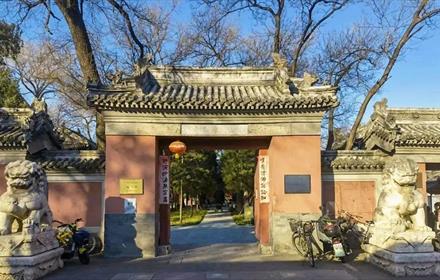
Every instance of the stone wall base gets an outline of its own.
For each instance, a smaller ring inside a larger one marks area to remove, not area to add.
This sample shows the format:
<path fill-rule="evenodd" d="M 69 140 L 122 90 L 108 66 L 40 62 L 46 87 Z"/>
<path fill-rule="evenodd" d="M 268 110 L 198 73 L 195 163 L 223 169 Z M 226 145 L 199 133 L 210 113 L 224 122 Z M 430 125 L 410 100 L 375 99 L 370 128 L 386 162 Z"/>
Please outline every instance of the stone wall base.
<path fill-rule="evenodd" d="M 397 253 L 369 244 L 367 244 L 362 246 L 367 255 L 366 260 L 371 263 L 390 273 L 395 276 L 433 276 L 435 275 L 440 276 L 440 253 L 436 252 L 418 253 Z"/>
<path fill-rule="evenodd" d="M 258 245 L 258 249 L 260 253 L 260 254 L 265 255 L 273 255 L 273 251 L 271 246 L 269 245 L 264 245 L 259 243 Z"/>
<path fill-rule="evenodd" d="M 105 218 L 104 247 L 105 245 L 104 254 L 105 257 L 122 257 L 145 258 L 156 257 L 156 214 L 106 214 Z"/>
<path fill-rule="evenodd" d="M 277 213 L 272 213 L 271 234 L 272 249 L 274 254 L 283 254 L 297 255 L 298 253 L 294 247 L 292 241 L 292 232 L 289 223 L 289 219 L 292 218 L 296 220 L 307 221 L 312 220 L 316 220 L 320 217 L 320 213 Z M 317 241 L 318 240 L 316 235 L 315 237 Z"/>
<path fill-rule="evenodd" d="M 31 280 L 40 278 L 51 272 L 63 267 L 64 263 L 61 259 L 61 255 L 63 254 L 64 250 L 63 248 L 58 248 L 31 256 L 7 257 L 0 257 L 0 279 L 9 280 Z"/>

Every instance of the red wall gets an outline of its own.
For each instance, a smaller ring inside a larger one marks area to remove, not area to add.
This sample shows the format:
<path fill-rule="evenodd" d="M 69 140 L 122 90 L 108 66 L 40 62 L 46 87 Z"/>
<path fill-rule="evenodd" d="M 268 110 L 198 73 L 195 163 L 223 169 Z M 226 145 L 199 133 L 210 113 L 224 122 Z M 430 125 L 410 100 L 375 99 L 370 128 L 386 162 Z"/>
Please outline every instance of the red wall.
<path fill-rule="evenodd" d="M 121 214 L 124 210 L 124 201 L 120 198 L 136 197 L 137 213 L 144 214 L 153 214 L 158 212 L 158 202 L 156 189 L 158 166 L 157 160 L 158 153 L 157 138 L 153 136 L 106 136 L 106 161 L 105 194 L 106 200 L 105 205 L 106 213 L 113 214 Z M 143 184 L 144 190 L 142 195 L 120 195 L 119 182 L 120 178 L 129 179 L 143 179 Z"/>
<path fill-rule="evenodd" d="M 320 136 L 278 136 L 272 138 L 268 151 L 270 166 L 269 165 L 270 181 L 271 203 L 273 212 L 284 213 L 320 213 L 319 207 L 321 204 L 321 161 Z M 311 175 L 311 193 L 303 194 L 284 194 L 284 175 Z"/>
<path fill-rule="evenodd" d="M 102 190 L 101 183 L 97 182 L 57 182 L 55 183 L 49 183 L 49 205 L 53 213 L 55 219 L 64 222 L 71 222 L 78 218 L 82 218 L 84 222 L 84 226 L 96 227 L 101 226 L 102 214 Z"/>
<path fill-rule="evenodd" d="M 322 203 L 326 207 L 328 202 L 333 203 L 335 210 L 333 214 L 337 215 L 340 210 L 344 210 L 356 215 L 363 217 L 364 220 L 372 220 L 375 207 L 375 181 L 323 181 Z"/>

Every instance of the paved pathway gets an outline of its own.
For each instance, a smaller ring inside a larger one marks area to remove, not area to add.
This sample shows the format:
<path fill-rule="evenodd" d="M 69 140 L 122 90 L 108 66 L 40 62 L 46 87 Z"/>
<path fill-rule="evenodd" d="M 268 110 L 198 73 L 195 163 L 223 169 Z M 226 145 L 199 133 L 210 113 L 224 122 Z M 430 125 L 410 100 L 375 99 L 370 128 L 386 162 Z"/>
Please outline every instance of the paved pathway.
<path fill-rule="evenodd" d="M 243 244 L 256 243 L 255 235 L 253 226 L 239 226 L 234 223 L 231 215 L 228 211 L 221 213 L 208 213 L 200 224 L 186 227 L 173 227 L 171 233 L 171 243 L 174 251 L 180 251 L 188 249 L 192 249 L 214 244 Z"/>
<path fill-rule="evenodd" d="M 303 260 L 294 256 L 263 256 L 259 253 L 252 237 L 252 227 L 239 227 L 232 224 L 229 216 L 219 214 L 217 215 L 208 215 L 203 223 L 197 226 L 182 228 L 173 228 L 172 232 L 175 251 L 172 255 L 147 260 L 137 259 L 109 259 L 101 257 L 92 258 L 90 266 L 80 265 L 77 259 L 66 261 L 64 269 L 50 275 L 45 279 L 60 280 L 78 279 L 85 280 L 124 280 L 189 279 L 193 280 L 234 279 L 252 280 L 273 279 L 281 280 L 288 279 L 324 279 L 352 280 L 359 279 L 394 279 L 391 276 L 364 262 L 354 262 L 343 264 L 337 261 L 329 262 L 319 261 L 316 268 L 312 268 Z M 438 279 L 437 277 L 423 278 L 423 280 Z"/>

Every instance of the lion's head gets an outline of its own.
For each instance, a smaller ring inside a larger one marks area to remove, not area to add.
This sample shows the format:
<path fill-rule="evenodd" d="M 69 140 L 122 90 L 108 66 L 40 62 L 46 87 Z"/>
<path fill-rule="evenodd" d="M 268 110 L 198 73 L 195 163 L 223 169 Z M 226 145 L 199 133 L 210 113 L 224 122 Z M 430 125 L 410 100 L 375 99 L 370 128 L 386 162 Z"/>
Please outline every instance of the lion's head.
<path fill-rule="evenodd" d="M 387 180 L 392 180 L 401 186 L 414 186 L 416 183 L 418 170 L 418 166 L 414 161 L 410 159 L 399 158 L 390 159 L 385 165 L 384 170 L 384 175 Z"/>
<path fill-rule="evenodd" d="M 44 171 L 37 163 L 26 160 L 20 160 L 9 163 L 6 167 L 5 173 L 8 189 L 11 193 L 15 193 L 20 194 L 20 193 L 41 192 L 46 192 L 47 188 L 47 183 L 44 179 L 45 175 Z"/>

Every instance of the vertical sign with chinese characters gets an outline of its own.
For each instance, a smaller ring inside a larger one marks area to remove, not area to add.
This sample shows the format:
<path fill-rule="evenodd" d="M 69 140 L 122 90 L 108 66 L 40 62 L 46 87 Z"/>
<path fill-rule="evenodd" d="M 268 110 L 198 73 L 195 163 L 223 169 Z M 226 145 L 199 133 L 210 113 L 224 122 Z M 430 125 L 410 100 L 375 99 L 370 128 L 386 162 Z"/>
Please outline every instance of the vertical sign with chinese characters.
<path fill-rule="evenodd" d="M 160 191 L 160 198 L 159 203 L 162 204 L 169 204 L 170 191 L 169 172 L 169 157 L 167 156 L 161 156 L 159 157 L 160 165 L 159 173 Z"/>
<path fill-rule="evenodd" d="M 259 166 L 259 193 L 260 203 L 269 203 L 270 199 L 269 198 L 269 157 L 267 156 L 259 156 L 258 160 Z"/>

